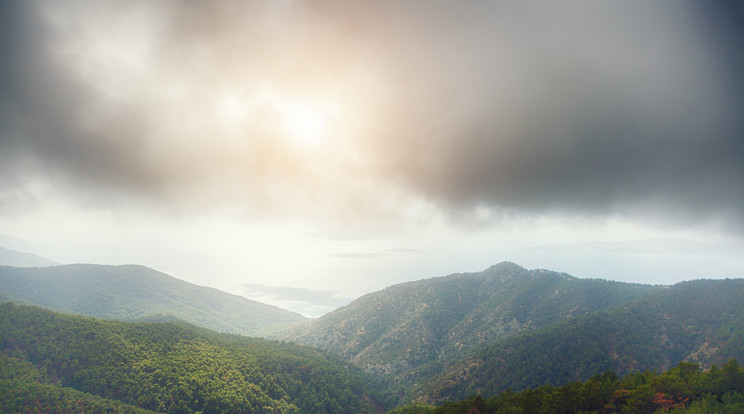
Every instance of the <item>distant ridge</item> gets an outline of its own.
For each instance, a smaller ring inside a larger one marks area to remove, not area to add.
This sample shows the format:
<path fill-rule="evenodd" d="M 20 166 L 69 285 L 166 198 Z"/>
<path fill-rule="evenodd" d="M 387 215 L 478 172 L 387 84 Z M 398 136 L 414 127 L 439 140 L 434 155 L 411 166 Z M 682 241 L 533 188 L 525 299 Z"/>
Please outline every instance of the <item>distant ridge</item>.
<path fill-rule="evenodd" d="M 40 306 L 56 311 L 124 321 L 176 318 L 217 331 L 256 336 L 266 336 L 305 320 L 303 316 L 295 313 L 211 288 L 194 285 L 146 267 L 135 265 L 113 266 L 86 264 L 74 264 L 51 267 L 31 268 L 0 266 L 0 300 Z"/>
<path fill-rule="evenodd" d="M 23 252 L 0 247 L 0 265 L 8 266 L 27 267 L 40 267 L 57 265 L 58 263 L 40 256 L 33 253 Z"/>

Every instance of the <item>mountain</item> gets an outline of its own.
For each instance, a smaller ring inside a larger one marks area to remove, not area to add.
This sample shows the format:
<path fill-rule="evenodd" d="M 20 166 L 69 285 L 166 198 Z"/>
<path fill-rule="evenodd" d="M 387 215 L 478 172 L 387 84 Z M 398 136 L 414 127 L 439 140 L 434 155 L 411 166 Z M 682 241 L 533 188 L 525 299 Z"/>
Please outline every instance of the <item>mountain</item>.
<path fill-rule="evenodd" d="M 348 305 L 324 316 L 293 328 L 282 335 L 284 339 L 334 352 L 370 372 L 376 373 L 392 383 L 393 387 L 401 396 L 480 345 L 527 332 L 602 309 L 621 305 L 662 290 L 663 287 L 621 283 L 601 280 L 582 280 L 565 274 L 543 270 L 528 270 L 506 261 L 482 272 L 458 274 L 396 285 L 362 297 Z"/>
<path fill-rule="evenodd" d="M 431 378 L 417 389 L 415 398 L 425 401 L 438 401 L 464 398 L 475 393 L 489 396 L 507 389 L 520 390 L 548 383 L 558 385 L 588 378 L 610 369 L 622 376 L 634 370 L 663 372 L 681 361 L 691 361 L 707 368 L 714 364 L 720 365 L 731 359 L 744 359 L 744 279 L 727 280 L 703 280 L 681 283 L 612 310 L 602 310 L 527 333 L 487 344 Z"/>
<path fill-rule="evenodd" d="M 0 247 L 0 265 L 8 266 L 29 267 L 34 267 L 53 266 L 58 264 L 55 262 L 32 253 L 18 251 Z"/>
<path fill-rule="evenodd" d="M 181 322 L 157 323 L 137 323 L 100 320 L 82 316 L 56 313 L 39 308 L 5 303 L 0 305 L 0 395 L 10 395 L 9 400 L 0 401 L 6 412 L 20 412 L 30 405 L 29 412 L 54 412 L 50 407 L 89 404 L 100 407 L 120 406 L 121 410 L 92 409 L 88 412 L 141 412 L 152 410 L 157 412 L 190 413 L 371 413 L 389 408 L 369 375 L 330 354 L 303 346 L 228 334 L 221 334 Z M 6 387 L 23 392 L 7 392 Z M 62 408 L 55 412 L 73 412 Z"/>
<path fill-rule="evenodd" d="M 35 305 L 62 312 L 86 315 L 100 318 L 126 321 L 179 319 L 218 331 L 257 336 L 266 336 L 305 320 L 301 315 L 224 292 L 212 288 L 197 286 L 145 267 L 136 265 L 112 266 L 85 264 L 76 264 L 39 268 L 27 268 L 0 266 L 0 300 Z"/>
<path fill-rule="evenodd" d="M 485 398 L 481 395 L 475 395 L 461 401 L 447 401 L 438 406 L 422 403 L 413 403 L 397 407 L 386 414 L 444 414 L 559 413 L 572 414 L 595 413 L 612 414 L 639 413 L 710 414 L 744 413 L 744 369 L 733 359 L 718 367 L 714 365 L 709 370 L 701 370 L 697 363 L 683 362 L 662 373 L 651 371 L 634 371 L 620 379 L 613 371 L 606 371 L 583 382 L 575 381 L 556 388 L 547 384 L 517 392 L 507 390 L 491 397 Z"/>
<path fill-rule="evenodd" d="M 545 408 L 606 385 L 603 399 L 618 407 L 631 401 L 630 395 L 637 392 L 640 402 L 681 404 L 687 401 L 673 381 L 690 379 L 687 371 L 697 366 L 742 372 L 734 360 L 744 360 L 744 279 L 697 280 L 664 287 L 582 279 L 546 270 L 528 270 L 511 263 L 502 263 L 480 272 L 458 274 L 396 285 L 365 296 L 325 316 L 286 328 L 278 334 L 282 342 L 218 333 L 182 322 L 190 318 L 225 331 L 240 323 L 269 332 L 281 324 L 261 324 L 261 311 L 273 316 L 278 309 L 264 305 L 248 309 L 255 302 L 212 289 L 195 286 L 141 266 L 72 265 L 43 268 L 0 267 L 0 300 L 43 302 L 48 307 L 140 322 L 105 321 L 9 303 L 0 304 L 0 411 L 19 412 L 45 407 L 48 412 L 69 412 L 70 404 L 97 412 L 255 412 L 312 413 L 379 412 L 401 402 L 425 403 L 460 400 L 478 393 L 491 403 L 528 404 L 537 396 Z M 468 413 L 468 405 L 486 401 L 471 398 L 460 404 Z M 398 412 L 430 412 L 413 405 Z M 713 405 L 723 394 L 698 403 Z M 671 370 L 670 377 L 647 373 Z M 667 401 L 657 393 L 676 396 Z"/>

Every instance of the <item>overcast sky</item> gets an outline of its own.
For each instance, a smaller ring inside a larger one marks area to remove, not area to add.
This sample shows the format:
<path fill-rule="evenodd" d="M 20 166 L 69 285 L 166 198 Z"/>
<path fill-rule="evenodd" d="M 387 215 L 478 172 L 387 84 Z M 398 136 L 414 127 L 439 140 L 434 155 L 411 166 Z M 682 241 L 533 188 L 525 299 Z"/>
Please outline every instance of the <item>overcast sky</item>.
<path fill-rule="evenodd" d="M 744 277 L 744 42 L 743 7 L 738 2 L 636 1 L 497 2 L 413 1 L 114 1 L 3 1 L 0 17 L 0 233 L 26 241 L 34 252 L 61 263 L 143 264 L 198 284 L 209 285 L 315 316 L 393 283 L 481 269 L 506 259 L 529 268 L 547 268 L 575 275 L 636 282 L 669 283 L 699 277 Z"/>

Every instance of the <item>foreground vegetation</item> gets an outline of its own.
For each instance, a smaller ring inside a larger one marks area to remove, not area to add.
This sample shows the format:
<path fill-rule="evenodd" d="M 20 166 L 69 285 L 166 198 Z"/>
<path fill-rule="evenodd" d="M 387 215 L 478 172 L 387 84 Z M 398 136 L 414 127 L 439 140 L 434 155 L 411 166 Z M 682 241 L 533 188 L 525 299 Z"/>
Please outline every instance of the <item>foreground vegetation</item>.
<path fill-rule="evenodd" d="M 26 383 L 22 381 L 2 379 L 0 383 L 0 412 L 7 413 L 33 413 L 56 414 L 91 413 L 151 414 L 155 412 L 104 398 L 57 385 L 40 383 Z"/>
<path fill-rule="evenodd" d="M 744 413 L 744 370 L 734 359 L 719 367 L 713 366 L 708 372 L 702 372 L 696 363 L 683 362 L 665 373 L 643 372 L 636 371 L 621 379 L 611 370 L 583 382 L 573 382 L 560 387 L 546 385 L 520 392 L 506 391 L 487 399 L 477 395 L 458 402 L 446 402 L 439 406 L 412 404 L 392 410 L 388 414 L 476 414 L 529 413 L 534 414 L 613 413 L 651 413 L 658 412 L 679 414 Z"/>
<path fill-rule="evenodd" d="M 99 407 L 77 412 L 141 412 L 136 408 L 169 413 L 370 413 L 384 409 L 387 405 L 369 375 L 331 355 L 297 345 L 217 333 L 182 323 L 130 323 L 98 320 L 86 317 L 59 314 L 36 308 L 5 303 L 0 308 L 0 412 L 74 412 L 74 406 Z"/>

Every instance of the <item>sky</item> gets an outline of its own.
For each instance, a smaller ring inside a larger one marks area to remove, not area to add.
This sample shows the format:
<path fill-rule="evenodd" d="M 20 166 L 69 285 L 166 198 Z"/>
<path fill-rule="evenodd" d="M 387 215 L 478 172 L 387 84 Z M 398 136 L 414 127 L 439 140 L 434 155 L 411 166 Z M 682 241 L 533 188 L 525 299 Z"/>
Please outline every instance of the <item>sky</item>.
<path fill-rule="evenodd" d="M 734 1 L 635 0 L 611 2 L 455 1 L 158 1 L 12 0 L 0 7 L 0 239 L 61 263 L 142 264 L 196 284 L 211 286 L 315 317 L 387 285 L 459 272 L 479 271 L 502 261 L 569 273 L 577 277 L 664 284 L 699 278 L 744 277 L 744 6 Z"/>

